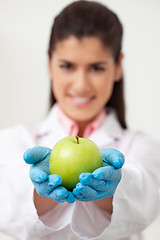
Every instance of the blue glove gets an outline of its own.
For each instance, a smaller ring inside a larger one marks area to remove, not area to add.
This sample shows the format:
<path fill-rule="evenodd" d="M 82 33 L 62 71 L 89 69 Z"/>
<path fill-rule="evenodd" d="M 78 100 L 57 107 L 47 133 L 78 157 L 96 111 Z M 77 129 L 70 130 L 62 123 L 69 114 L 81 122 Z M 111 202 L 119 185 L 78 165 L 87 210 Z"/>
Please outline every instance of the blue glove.
<path fill-rule="evenodd" d="M 37 192 L 40 196 L 51 198 L 60 203 L 67 201 L 68 203 L 72 203 L 76 200 L 75 199 L 74 195 L 64 187 L 59 185 L 63 184 L 62 183 L 62 178 L 58 175 L 54 174 L 50 175 L 49 164 L 49 158 L 52 150 L 48 148 L 44 147 L 36 147 L 28 149 L 24 154 L 23 157 L 26 163 L 31 164 L 32 164 L 30 170 L 30 177 L 35 188 Z"/>
<path fill-rule="evenodd" d="M 94 201 L 100 199 L 112 197 L 121 179 L 122 174 L 121 171 L 121 167 L 123 166 L 124 162 L 124 157 L 122 153 L 115 149 L 111 148 L 101 149 L 101 151 L 103 159 L 103 167 L 101 167 L 97 169 L 92 173 L 84 173 L 80 174 L 79 179 L 80 181 L 73 190 L 73 193 L 78 200 L 87 202 L 90 201 Z"/>

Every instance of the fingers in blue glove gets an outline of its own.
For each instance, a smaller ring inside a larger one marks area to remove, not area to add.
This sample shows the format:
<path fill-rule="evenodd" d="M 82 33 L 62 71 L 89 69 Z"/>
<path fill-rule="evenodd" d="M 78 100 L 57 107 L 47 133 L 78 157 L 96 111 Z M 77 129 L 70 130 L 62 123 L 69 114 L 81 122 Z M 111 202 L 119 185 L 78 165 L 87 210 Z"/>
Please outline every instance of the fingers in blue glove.
<path fill-rule="evenodd" d="M 58 186 L 58 187 L 54 189 L 52 193 L 50 193 L 50 197 L 54 199 L 57 202 L 62 203 L 66 201 L 69 203 L 73 203 L 75 201 L 75 197 L 72 192 L 68 191 L 65 187 L 61 186 Z"/>
<path fill-rule="evenodd" d="M 113 181 L 116 180 L 120 181 L 122 174 L 121 169 L 115 169 L 115 168 L 111 166 L 107 166 L 105 167 L 101 167 L 97 169 L 92 173 L 94 178 L 101 180 L 109 181 Z"/>
<path fill-rule="evenodd" d="M 90 187 L 88 186 L 86 186 L 79 182 L 78 184 L 77 182 L 76 188 L 73 189 L 73 193 L 75 196 L 79 196 L 83 195 L 83 197 L 87 197 L 89 192 L 89 196 L 90 198 L 95 197 L 96 193 L 96 191 Z"/>
<path fill-rule="evenodd" d="M 34 182 L 34 185 L 36 190 L 38 194 L 42 196 L 51 198 L 55 200 L 57 202 L 61 203 L 66 201 L 69 203 L 73 203 L 75 200 L 75 198 L 71 192 L 70 192 L 65 188 L 61 186 L 58 186 L 62 183 L 62 179 L 59 175 L 55 175 L 55 174 L 53 175 L 49 175 L 48 179 L 45 181 L 40 183 L 36 182 Z"/>
<path fill-rule="evenodd" d="M 58 187 L 57 186 L 62 184 L 62 180 L 61 176 L 54 174 L 50 175 L 48 177 L 48 184 L 54 187 Z"/>
<path fill-rule="evenodd" d="M 105 149 L 101 149 L 101 153 L 103 158 L 103 161 L 107 164 L 114 166 L 116 168 L 121 168 L 123 166 L 125 159 L 124 160 L 124 155 L 119 151 L 115 149 L 111 148 L 103 148 Z"/>
<path fill-rule="evenodd" d="M 81 175 L 80 173 L 79 179 L 82 184 L 85 185 L 89 186 L 94 189 L 98 191 L 103 191 L 105 190 L 107 185 L 108 185 L 106 181 L 97 179 L 95 178 L 94 177 L 92 173 L 82 173 Z"/>
<path fill-rule="evenodd" d="M 97 169 L 92 173 L 84 173 L 80 174 L 79 179 L 80 181 L 73 190 L 73 193 L 78 200 L 83 201 L 93 201 L 104 198 L 108 198 L 112 196 L 113 196 L 114 193 L 120 180 L 122 175 L 121 168 L 124 162 L 124 158 L 122 154 L 118 151 L 114 149 L 103 149 L 102 153 L 103 159 L 104 160 L 105 158 L 106 165 Z"/>
<path fill-rule="evenodd" d="M 50 175 L 49 164 L 49 158 L 51 153 L 51 149 L 44 147 L 39 147 L 39 146 L 27 150 L 24 154 L 24 159 L 28 164 L 32 164 L 30 170 L 30 177 L 38 194 L 41 196 L 48 197 L 53 199 L 58 202 L 63 202 L 68 201 L 66 202 L 71 203 L 75 201 L 75 197 L 72 192 L 69 191 L 65 188 L 59 185 L 63 184 L 62 183 L 62 178 L 58 175 L 54 174 Z"/>
<path fill-rule="evenodd" d="M 52 198 L 57 202 L 65 202 L 68 195 L 68 193 L 67 189 L 62 186 L 60 186 L 56 188 L 50 193 L 50 197 Z"/>
<path fill-rule="evenodd" d="M 49 148 L 38 146 L 31 148 L 25 151 L 25 153 L 23 155 L 23 159 L 24 159 L 26 163 L 30 164 L 34 164 L 44 160 L 47 156 L 50 156 L 52 150 Z"/>
<path fill-rule="evenodd" d="M 38 181 L 40 182 L 33 181 L 34 186 L 36 190 L 39 195 L 48 197 L 49 192 L 50 193 L 58 186 L 62 183 L 62 180 L 60 176 L 56 175 L 51 175 L 47 178 L 48 179 L 42 182 Z"/>
<path fill-rule="evenodd" d="M 51 192 L 53 193 L 50 193 L 50 197 L 52 198 L 57 202 L 62 203 L 66 201 L 69 203 L 73 203 L 75 200 L 75 196 L 73 196 L 72 192 L 68 191 L 65 187 L 61 186 L 60 186 L 56 188 Z"/>
<path fill-rule="evenodd" d="M 75 201 L 75 197 L 72 192 L 68 191 L 68 195 L 66 199 L 67 202 L 69 203 L 73 203 Z"/>
<path fill-rule="evenodd" d="M 106 188 L 105 186 L 104 191 L 100 191 L 96 190 L 89 186 L 84 185 L 81 183 L 79 183 L 75 186 L 77 187 L 73 189 L 73 193 L 78 200 L 87 202 L 89 201 L 93 201 L 104 198 L 108 198 L 112 196 L 113 196 L 114 193 L 117 185 L 118 184 L 117 181 L 113 181 L 111 182 L 106 182 Z"/>
<path fill-rule="evenodd" d="M 30 174 L 31 180 L 33 180 L 38 181 L 37 182 L 46 180 L 48 175 L 50 174 L 49 165 L 49 158 L 51 153 L 51 149 L 45 147 L 41 147 L 37 146 L 38 147 L 31 148 L 26 151 L 23 156 L 24 159 L 26 163 L 31 164 Z"/>
<path fill-rule="evenodd" d="M 42 182 L 44 183 L 33 183 L 35 188 L 37 192 L 40 196 L 48 197 L 49 193 L 51 193 L 54 189 L 55 188 L 51 185 L 49 185 L 47 181 Z"/>
<path fill-rule="evenodd" d="M 103 196 L 104 194 L 104 192 L 99 192 L 89 186 L 86 186 L 80 183 L 79 183 L 75 186 L 77 187 L 73 189 L 73 193 L 76 197 L 78 200 L 87 201 L 85 202 L 89 201 L 96 200 Z"/>
<path fill-rule="evenodd" d="M 43 181 L 47 180 L 48 176 L 48 174 L 42 170 L 37 168 L 33 166 L 32 166 L 30 170 L 30 177 L 32 181 L 32 182 L 39 183 L 43 182 Z"/>

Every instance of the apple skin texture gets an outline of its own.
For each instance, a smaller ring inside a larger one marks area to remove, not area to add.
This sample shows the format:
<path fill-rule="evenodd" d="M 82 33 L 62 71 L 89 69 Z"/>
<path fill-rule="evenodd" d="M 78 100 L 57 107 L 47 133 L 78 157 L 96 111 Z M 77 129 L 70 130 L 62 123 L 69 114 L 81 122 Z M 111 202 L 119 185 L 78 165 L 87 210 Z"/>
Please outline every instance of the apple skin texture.
<path fill-rule="evenodd" d="M 62 186 L 66 187 L 68 190 L 72 190 L 76 185 L 79 181 L 79 176 L 81 173 L 88 172 L 92 173 L 96 168 L 102 167 L 103 163 L 103 160 L 101 152 L 97 145 L 92 141 L 88 139 L 78 137 L 79 145 L 77 142 L 77 138 L 73 136 L 69 136 L 62 139 L 58 142 L 57 142 L 52 151 L 50 157 L 49 161 L 49 165 L 50 173 L 52 174 L 56 174 L 62 177 Z"/>

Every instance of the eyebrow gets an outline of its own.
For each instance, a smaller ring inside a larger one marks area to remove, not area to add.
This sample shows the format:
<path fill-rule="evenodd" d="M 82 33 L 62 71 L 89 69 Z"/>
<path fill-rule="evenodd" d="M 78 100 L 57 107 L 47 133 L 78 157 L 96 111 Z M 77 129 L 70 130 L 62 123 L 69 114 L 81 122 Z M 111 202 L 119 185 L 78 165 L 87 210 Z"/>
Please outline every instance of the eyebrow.
<path fill-rule="evenodd" d="M 89 63 L 92 65 L 107 65 L 109 63 L 106 61 L 101 61 L 97 62 Z"/>
<path fill-rule="evenodd" d="M 92 62 L 88 64 L 90 65 L 106 65 L 109 63 L 106 61 L 99 61 L 97 62 Z M 66 63 L 70 63 L 73 64 L 73 62 L 68 60 L 62 59 L 57 60 L 60 62 Z"/>

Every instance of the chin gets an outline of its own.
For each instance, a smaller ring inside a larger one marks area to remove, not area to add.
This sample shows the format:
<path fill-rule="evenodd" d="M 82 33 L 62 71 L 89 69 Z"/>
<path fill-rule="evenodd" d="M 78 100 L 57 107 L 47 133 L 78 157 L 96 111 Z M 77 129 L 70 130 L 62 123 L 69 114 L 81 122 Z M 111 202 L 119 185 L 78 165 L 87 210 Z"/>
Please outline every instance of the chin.
<path fill-rule="evenodd" d="M 89 122 L 98 114 L 94 113 L 96 114 L 86 114 L 82 113 L 84 114 L 80 113 L 82 114 L 75 114 L 72 116 L 70 117 L 73 119 L 77 122 Z"/>

